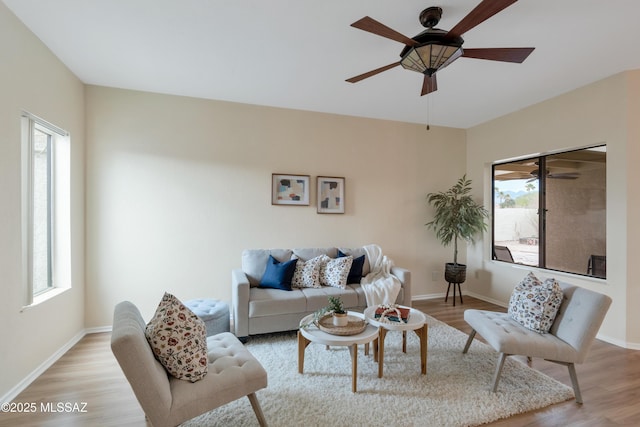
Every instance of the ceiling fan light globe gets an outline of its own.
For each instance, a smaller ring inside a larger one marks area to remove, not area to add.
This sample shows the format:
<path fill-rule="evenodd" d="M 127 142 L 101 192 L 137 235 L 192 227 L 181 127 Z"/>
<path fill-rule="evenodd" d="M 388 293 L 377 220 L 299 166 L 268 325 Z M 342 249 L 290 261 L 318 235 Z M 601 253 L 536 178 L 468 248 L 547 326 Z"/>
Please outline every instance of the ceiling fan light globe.
<path fill-rule="evenodd" d="M 429 42 L 409 49 L 403 56 L 400 62 L 403 68 L 413 71 L 428 75 L 432 75 L 439 70 L 445 67 L 464 54 L 461 46 L 455 45 L 448 45 Z"/>

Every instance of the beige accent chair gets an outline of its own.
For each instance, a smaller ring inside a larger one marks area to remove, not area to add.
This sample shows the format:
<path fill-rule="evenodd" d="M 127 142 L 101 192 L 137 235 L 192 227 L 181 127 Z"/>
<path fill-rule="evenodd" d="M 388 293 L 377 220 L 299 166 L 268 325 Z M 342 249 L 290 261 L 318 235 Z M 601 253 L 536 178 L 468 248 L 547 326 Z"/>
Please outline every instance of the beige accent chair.
<path fill-rule="evenodd" d="M 529 361 L 534 357 L 545 359 L 568 367 L 577 403 L 583 403 L 575 369 L 575 363 L 583 363 L 611 303 L 611 298 L 596 292 L 564 283 L 560 283 L 563 290 L 563 300 L 549 333 L 540 334 L 526 328 L 514 320 L 506 313 L 469 309 L 464 312 L 464 319 L 473 329 L 466 343 L 463 353 L 467 353 L 476 333 L 480 334 L 490 346 L 500 353 L 493 378 L 492 392 L 496 392 L 504 362 L 509 355 L 520 355 L 527 356 Z"/>
<path fill-rule="evenodd" d="M 115 306 L 111 344 L 111 348 L 148 419 L 154 427 L 176 426 L 190 419 L 245 396 L 249 399 L 260 425 L 267 426 L 255 392 L 267 386 L 267 374 L 263 367 L 233 334 L 225 332 L 207 338 L 209 367 L 207 375 L 201 380 L 193 383 L 170 376 L 154 355 L 145 337 L 145 323 L 137 307 L 130 302 L 124 301 Z"/>

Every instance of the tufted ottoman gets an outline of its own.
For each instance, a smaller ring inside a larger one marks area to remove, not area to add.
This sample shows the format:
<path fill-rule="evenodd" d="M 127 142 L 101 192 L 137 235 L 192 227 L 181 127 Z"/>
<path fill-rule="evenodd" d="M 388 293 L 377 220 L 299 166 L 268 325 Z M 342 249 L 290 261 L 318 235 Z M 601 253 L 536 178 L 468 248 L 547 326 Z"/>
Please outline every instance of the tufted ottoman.
<path fill-rule="evenodd" d="M 191 311 L 204 321 L 207 331 L 207 336 L 212 336 L 224 332 L 230 332 L 230 317 L 228 305 L 222 301 L 213 299 L 194 299 L 184 302 L 184 303 Z"/>

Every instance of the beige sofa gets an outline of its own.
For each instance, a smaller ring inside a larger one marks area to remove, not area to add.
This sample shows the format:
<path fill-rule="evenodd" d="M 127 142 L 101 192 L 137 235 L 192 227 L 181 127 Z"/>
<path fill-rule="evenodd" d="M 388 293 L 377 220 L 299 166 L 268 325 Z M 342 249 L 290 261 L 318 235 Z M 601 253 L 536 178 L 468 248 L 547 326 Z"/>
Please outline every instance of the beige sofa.
<path fill-rule="evenodd" d="M 366 254 L 364 248 L 330 248 L 264 249 L 247 249 L 242 252 L 242 268 L 232 270 L 232 312 L 235 335 L 242 339 L 252 335 L 298 329 L 300 320 L 305 316 L 327 305 L 329 296 L 340 296 L 347 310 L 363 311 L 366 306 L 366 298 L 360 283 L 348 283 L 346 289 L 324 286 L 320 288 L 295 288 L 290 291 L 258 287 L 270 255 L 280 262 L 287 261 L 295 257 L 305 261 L 323 254 L 333 258 L 338 257 L 338 250 L 345 254 L 359 257 Z M 411 306 L 411 275 L 409 270 L 394 266 L 390 272 L 398 278 L 402 286 L 396 301 L 397 304 Z M 363 277 L 371 271 L 369 261 L 365 255 Z"/>

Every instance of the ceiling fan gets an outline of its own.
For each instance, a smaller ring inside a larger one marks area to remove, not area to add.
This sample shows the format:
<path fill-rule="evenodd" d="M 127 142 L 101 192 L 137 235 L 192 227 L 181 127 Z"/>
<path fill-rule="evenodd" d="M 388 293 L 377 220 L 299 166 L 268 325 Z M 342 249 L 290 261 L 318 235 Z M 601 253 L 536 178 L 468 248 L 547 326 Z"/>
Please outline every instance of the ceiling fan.
<path fill-rule="evenodd" d="M 421 96 L 428 94 L 437 90 L 436 72 L 447 66 L 460 57 L 464 57 L 516 63 L 522 63 L 535 48 L 491 48 L 465 49 L 461 48 L 465 40 L 460 36 L 517 1 L 518 0 L 484 0 L 449 31 L 434 28 L 438 23 L 442 15 L 442 9 L 438 7 L 430 7 L 422 11 L 420 15 L 420 22 L 427 29 L 412 38 L 406 36 L 367 16 L 355 22 L 350 26 L 405 44 L 400 54 L 401 60 L 345 80 L 352 84 L 400 65 L 404 68 L 424 74 Z"/>
<path fill-rule="evenodd" d="M 546 171 L 546 178 L 553 179 L 576 179 L 580 177 L 580 173 L 576 172 L 567 172 L 561 173 L 555 172 L 557 173 L 550 172 L 548 168 Z M 539 170 L 535 169 L 530 172 L 531 178 L 526 181 L 531 182 L 539 179 Z"/>

